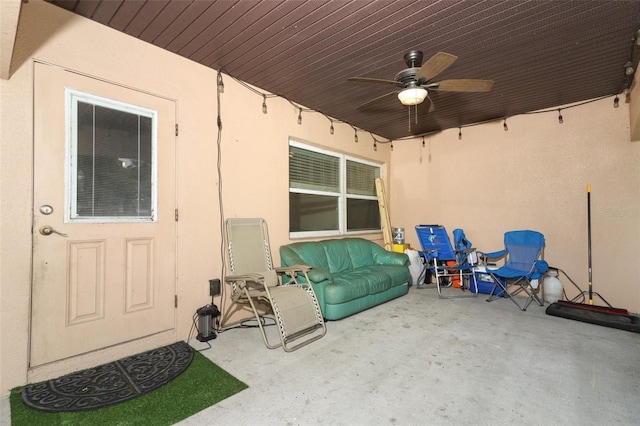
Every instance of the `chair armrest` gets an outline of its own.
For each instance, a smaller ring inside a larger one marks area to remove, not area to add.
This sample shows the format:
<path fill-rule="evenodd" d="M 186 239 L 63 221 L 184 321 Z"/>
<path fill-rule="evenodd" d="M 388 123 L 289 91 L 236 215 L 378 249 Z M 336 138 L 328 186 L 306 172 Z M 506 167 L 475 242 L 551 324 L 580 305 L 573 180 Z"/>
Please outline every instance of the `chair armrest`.
<path fill-rule="evenodd" d="M 535 272 L 541 276 L 549 270 L 549 264 L 543 259 L 541 259 L 534 262 L 534 272 Z"/>
<path fill-rule="evenodd" d="M 454 250 L 455 253 L 471 253 L 477 250 L 475 249 L 477 248 L 464 248 L 466 249 Z"/>
<path fill-rule="evenodd" d="M 312 267 L 308 265 L 294 265 L 290 266 L 281 267 L 273 268 L 277 271 L 275 272 L 281 273 L 285 273 L 287 274 L 295 272 L 307 272 L 312 269 Z"/>
<path fill-rule="evenodd" d="M 279 277 L 281 285 L 296 284 L 309 281 L 311 280 L 308 277 L 307 272 L 313 268 L 308 265 L 291 265 L 293 266 L 279 267 L 274 268 Z"/>
<path fill-rule="evenodd" d="M 242 289 L 248 286 L 251 287 L 251 286 L 247 284 L 251 283 L 256 284 L 264 288 L 264 276 L 258 273 L 252 273 L 248 274 L 234 275 L 225 276 L 224 279 L 225 282 L 231 284 L 235 283 L 238 287 Z"/>
<path fill-rule="evenodd" d="M 478 251 L 479 254 L 488 259 L 498 259 L 506 255 L 507 253 L 505 249 L 502 250 L 494 252 L 486 252 Z"/>
<path fill-rule="evenodd" d="M 421 250 L 418 251 L 421 257 L 422 257 L 428 262 L 435 258 L 437 259 L 439 250 L 434 248 L 435 249 Z"/>

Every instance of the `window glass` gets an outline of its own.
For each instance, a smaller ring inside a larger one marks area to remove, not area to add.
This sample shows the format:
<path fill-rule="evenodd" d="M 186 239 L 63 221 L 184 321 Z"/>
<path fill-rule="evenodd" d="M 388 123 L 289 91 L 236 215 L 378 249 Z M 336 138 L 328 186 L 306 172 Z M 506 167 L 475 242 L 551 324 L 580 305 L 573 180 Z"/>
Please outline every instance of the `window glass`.
<path fill-rule="evenodd" d="M 338 229 L 339 225 L 338 202 L 338 197 L 296 193 L 291 192 L 289 197 L 290 207 L 290 232 L 330 231 Z"/>
<path fill-rule="evenodd" d="M 155 195 L 153 154 L 154 150 L 154 114 L 150 114 L 145 110 L 138 110 L 130 106 L 124 107 L 117 102 L 110 106 L 109 101 L 86 94 L 71 93 L 71 128 L 69 189 L 70 193 L 70 220 L 94 221 L 99 218 L 106 221 L 154 220 L 154 199 Z"/>
<path fill-rule="evenodd" d="M 289 162 L 290 190 L 289 203 L 290 232 L 292 237 L 306 237 L 336 235 L 361 232 L 380 231 L 381 227 L 379 209 L 375 184 L 375 179 L 381 177 L 381 166 L 341 154 L 316 148 L 294 141 L 290 141 Z"/>

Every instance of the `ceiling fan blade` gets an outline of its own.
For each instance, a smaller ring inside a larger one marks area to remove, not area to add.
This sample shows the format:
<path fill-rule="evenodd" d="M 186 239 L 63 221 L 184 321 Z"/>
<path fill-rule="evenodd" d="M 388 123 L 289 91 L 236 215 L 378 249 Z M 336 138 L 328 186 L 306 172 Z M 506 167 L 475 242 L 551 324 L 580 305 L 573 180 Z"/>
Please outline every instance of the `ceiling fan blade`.
<path fill-rule="evenodd" d="M 388 93 L 382 95 L 375 98 L 356 107 L 356 109 L 359 109 L 370 105 L 392 95 L 395 95 L 399 92 L 396 91 Z"/>
<path fill-rule="evenodd" d="M 420 69 L 415 76 L 415 80 L 429 81 L 430 80 L 445 70 L 454 63 L 457 58 L 456 56 L 443 52 L 438 52 L 429 59 Z"/>
<path fill-rule="evenodd" d="M 379 79 L 375 78 L 357 77 L 351 77 L 346 80 L 351 81 L 369 83 L 375 83 L 388 84 L 402 86 L 402 84 L 394 80 Z"/>
<path fill-rule="evenodd" d="M 491 91 L 495 81 L 489 80 L 465 79 L 452 79 L 450 80 L 444 80 L 439 82 L 433 83 L 433 87 L 429 87 L 430 89 L 442 91 L 461 92 L 486 92 Z"/>

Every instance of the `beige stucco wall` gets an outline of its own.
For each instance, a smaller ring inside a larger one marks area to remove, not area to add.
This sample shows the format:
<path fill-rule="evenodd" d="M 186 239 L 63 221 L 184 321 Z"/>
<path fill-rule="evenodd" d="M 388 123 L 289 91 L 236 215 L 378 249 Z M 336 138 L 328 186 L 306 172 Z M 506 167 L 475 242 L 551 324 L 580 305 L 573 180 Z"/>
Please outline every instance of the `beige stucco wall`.
<path fill-rule="evenodd" d="M 179 300 L 177 330 L 179 339 L 187 339 L 195 310 L 209 302 L 208 279 L 222 277 L 220 203 L 227 217 L 263 217 L 268 221 L 275 263 L 279 264 L 278 247 L 288 241 L 288 140 L 289 136 L 386 164 L 389 158 L 388 144 L 373 151 L 372 139 L 361 132 L 359 144 L 354 143 L 353 129 L 345 124 L 335 124 L 335 135 L 329 133 L 330 121 L 320 113 L 304 112 L 302 125 L 297 124 L 297 110 L 281 98 L 268 98 L 268 114 L 262 114 L 262 98 L 224 75 L 225 91 L 220 97 L 223 128 L 221 143 L 222 203 L 218 202 L 216 72 L 128 36 L 39 0 L 32 0 L 22 5 L 10 80 L 0 80 L 1 115 L 0 120 L 0 177 L 0 244 L 0 396 L 34 376 L 27 371 L 30 305 L 33 127 L 33 62 L 39 61 L 53 64 L 102 79 L 176 100 L 180 133 L 177 140 L 178 207 L 181 215 L 178 224 L 178 276 L 177 289 Z M 218 346 L 234 343 L 221 337 L 213 343 Z M 91 354 L 76 365 L 91 363 Z M 380 233 L 365 237 L 380 240 Z M 63 368 L 51 372 L 63 374 Z"/>
<path fill-rule="evenodd" d="M 407 228 L 407 240 L 415 247 L 419 247 L 414 228 L 416 224 L 433 223 L 445 225 L 450 233 L 455 228 L 463 228 L 469 240 L 480 250 L 493 251 L 503 249 L 502 237 L 505 231 L 519 229 L 536 229 L 546 236 L 545 257 L 551 265 L 563 269 L 585 291 L 588 287 L 587 198 L 586 185 L 592 185 L 591 197 L 593 288 L 613 305 L 640 313 L 640 280 L 636 266 L 640 253 L 640 144 L 630 141 L 630 121 L 628 105 L 621 102 L 619 108 L 614 108 L 613 97 L 562 111 L 564 123 L 559 125 L 557 111 L 513 117 L 507 120 L 509 131 L 504 131 L 502 121 L 462 129 L 463 139 L 458 141 L 458 129 L 453 129 L 425 138 L 425 148 L 419 139 L 396 144 L 391 160 L 391 224 Z M 570 298 L 579 293 L 570 283 L 564 282 Z M 604 304 L 597 298 L 593 303 Z"/>

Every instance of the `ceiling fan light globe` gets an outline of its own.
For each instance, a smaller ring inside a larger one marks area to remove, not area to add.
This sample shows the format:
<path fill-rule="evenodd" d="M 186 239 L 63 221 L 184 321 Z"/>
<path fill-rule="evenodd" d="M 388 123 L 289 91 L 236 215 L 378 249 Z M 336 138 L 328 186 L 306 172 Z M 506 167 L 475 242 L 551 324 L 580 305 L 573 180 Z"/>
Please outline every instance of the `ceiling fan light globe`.
<path fill-rule="evenodd" d="M 417 105 L 423 102 L 426 97 L 428 93 L 427 90 L 421 87 L 413 87 L 402 90 L 398 94 L 398 98 L 402 104 L 408 106 Z"/>

